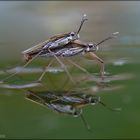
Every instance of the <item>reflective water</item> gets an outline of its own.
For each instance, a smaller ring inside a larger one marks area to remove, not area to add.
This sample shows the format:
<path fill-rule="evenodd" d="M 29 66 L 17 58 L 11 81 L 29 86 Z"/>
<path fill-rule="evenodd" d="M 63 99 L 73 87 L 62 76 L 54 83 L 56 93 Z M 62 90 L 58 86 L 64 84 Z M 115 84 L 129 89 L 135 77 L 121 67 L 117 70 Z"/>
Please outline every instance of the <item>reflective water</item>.
<path fill-rule="evenodd" d="M 119 37 L 101 45 L 97 54 L 101 58 L 105 61 L 105 79 L 107 86 L 103 88 L 95 82 L 100 81 L 99 70 L 98 65 L 94 62 L 78 56 L 71 59 L 75 62 L 90 72 L 92 76 L 88 75 L 71 64 L 64 60 L 63 61 L 66 65 L 75 81 L 83 81 L 76 85 L 78 86 L 73 85 L 66 75 L 66 74 L 57 62 L 48 70 L 48 72 L 43 79 L 43 85 L 38 87 L 33 87 L 32 89 L 37 91 L 46 90 L 80 90 L 86 93 L 98 94 L 105 103 L 112 107 L 121 107 L 122 111 L 118 113 L 111 112 L 99 105 L 93 107 L 87 106 L 83 111 L 85 119 L 88 121 L 94 132 L 89 133 L 83 125 L 80 119 L 70 116 L 56 113 L 51 110 L 44 108 L 25 99 L 25 90 L 17 89 L 0 88 L 0 137 L 11 138 L 140 138 L 139 130 L 140 128 L 140 113 L 139 109 L 140 105 L 139 100 L 140 96 L 139 94 L 140 68 L 139 64 L 140 54 L 140 27 L 140 2 L 125 2 L 118 1 L 114 2 L 76 1 L 72 1 L 66 2 L 62 1 L 34 2 L 7 2 L 1 1 L 0 5 L 0 79 L 2 79 L 10 73 L 20 70 L 21 73 L 14 77 L 9 79 L 6 84 L 13 87 L 13 85 L 21 86 L 25 86 L 37 80 L 46 64 L 50 61 L 46 59 L 37 59 L 25 69 L 21 68 L 23 61 L 21 52 L 26 49 L 43 41 L 56 34 L 77 30 L 83 13 L 86 13 L 88 20 L 83 27 L 80 34 L 81 39 L 87 42 L 97 42 L 111 34 L 111 33 L 119 31 L 120 33 Z"/>

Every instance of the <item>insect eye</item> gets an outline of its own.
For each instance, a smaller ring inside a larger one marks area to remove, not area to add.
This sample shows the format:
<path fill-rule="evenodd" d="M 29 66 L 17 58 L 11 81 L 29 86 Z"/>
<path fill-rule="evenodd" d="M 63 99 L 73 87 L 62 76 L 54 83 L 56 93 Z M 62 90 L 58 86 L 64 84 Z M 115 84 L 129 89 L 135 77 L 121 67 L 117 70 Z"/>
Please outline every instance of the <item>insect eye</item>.
<path fill-rule="evenodd" d="M 93 43 L 89 43 L 88 45 L 90 49 L 91 48 L 94 46 Z"/>
<path fill-rule="evenodd" d="M 75 111 L 73 114 L 74 117 L 78 117 L 78 112 Z"/>
<path fill-rule="evenodd" d="M 100 100 L 100 98 L 98 97 L 93 97 L 89 98 L 90 103 L 93 105 L 99 102 Z"/>
<path fill-rule="evenodd" d="M 95 100 L 97 99 L 92 99 L 94 98 L 90 99 L 90 103 L 94 105 L 97 101 Z"/>
<path fill-rule="evenodd" d="M 74 118 L 75 117 L 78 117 L 82 112 L 82 110 L 80 109 L 75 109 L 73 113 Z"/>
<path fill-rule="evenodd" d="M 73 36 L 76 34 L 73 32 L 71 32 L 70 35 Z"/>

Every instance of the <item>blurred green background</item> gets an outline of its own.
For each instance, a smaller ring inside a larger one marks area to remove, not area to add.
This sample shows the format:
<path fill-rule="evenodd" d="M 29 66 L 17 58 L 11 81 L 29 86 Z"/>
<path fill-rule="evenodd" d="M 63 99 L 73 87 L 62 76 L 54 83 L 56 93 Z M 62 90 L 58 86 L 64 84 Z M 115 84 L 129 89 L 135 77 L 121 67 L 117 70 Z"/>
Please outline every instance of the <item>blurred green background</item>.
<path fill-rule="evenodd" d="M 0 89 L 0 138 L 66 138 L 100 138 L 115 138 L 119 139 L 124 138 L 140 138 L 140 85 L 140 67 L 139 63 L 140 55 L 140 2 L 124 1 L 115 1 L 111 2 L 103 1 L 96 2 L 96 1 L 49 1 L 40 2 L 34 1 L 24 2 L 12 1 L 14 2 L 6 1 L 8 2 L 0 1 L 0 70 L 6 69 L 14 67 L 23 61 L 21 51 L 26 49 L 43 41 L 56 34 L 77 30 L 80 23 L 81 17 L 86 12 L 88 20 L 83 27 L 80 34 L 82 40 L 89 42 L 95 41 L 97 42 L 114 32 L 118 31 L 120 34 L 118 38 L 107 42 L 102 45 L 97 53 L 105 62 L 105 71 L 116 77 L 110 81 L 111 87 L 107 90 L 102 90 L 98 92 L 104 102 L 112 107 L 121 107 L 122 111 L 118 113 L 111 112 L 99 105 L 94 107 L 90 106 L 84 108 L 84 116 L 92 128 L 93 132 L 89 133 L 84 126 L 79 118 L 56 113 L 48 109 L 42 107 L 34 103 L 30 102 L 24 98 L 24 91 L 18 90 Z M 60 80 L 65 82 L 66 74 L 64 73 L 57 74 L 49 73 L 44 79 L 48 89 L 59 89 L 63 84 Z M 99 69 L 96 64 L 81 57 L 77 57 L 78 62 L 91 73 L 99 73 Z M 48 60 L 44 59 L 40 59 L 33 62 L 30 66 L 37 67 L 41 67 L 48 63 Z M 41 73 L 35 74 L 21 75 L 26 81 L 35 80 Z M 8 80 L 12 83 L 15 82 L 18 84 L 23 81 L 15 77 Z M 75 68 L 74 69 L 72 75 L 85 74 Z M 89 82 L 84 85 L 89 87 L 95 89 L 95 83 Z M 4 78 L 7 74 L 0 73 L 0 79 Z M 123 87 L 118 89 L 114 87 Z"/>

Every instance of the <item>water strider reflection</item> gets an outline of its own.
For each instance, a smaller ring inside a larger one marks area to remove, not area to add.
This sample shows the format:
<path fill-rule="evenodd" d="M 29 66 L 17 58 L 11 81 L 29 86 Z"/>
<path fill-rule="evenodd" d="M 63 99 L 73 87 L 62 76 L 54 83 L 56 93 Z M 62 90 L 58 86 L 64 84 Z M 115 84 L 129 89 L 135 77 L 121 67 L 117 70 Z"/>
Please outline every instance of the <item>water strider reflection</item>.
<path fill-rule="evenodd" d="M 112 111 L 119 111 L 122 109 L 118 108 L 112 108 L 104 103 L 101 99 L 96 93 L 102 91 L 100 90 L 106 91 L 110 90 L 112 91 L 123 87 L 122 85 L 112 86 L 112 82 L 116 81 L 120 80 L 118 81 L 126 80 L 133 77 L 134 76 L 128 73 L 116 74 L 112 74 L 108 72 L 105 72 L 105 79 L 103 83 L 101 80 L 100 75 L 93 73 L 91 73 L 86 71 L 85 70 L 86 74 L 84 74 L 81 72 L 79 72 L 74 75 L 74 78 L 77 83 L 75 86 L 67 86 L 70 87 L 66 90 L 65 91 L 65 85 L 60 91 L 58 90 L 52 91 L 54 90 L 47 90 L 41 91 L 44 89 L 43 86 L 44 83 L 37 82 L 33 82 L 26 84 L 20 84 L 18 85 L 2 83 L 0 84 L 0 88 L 12 89 L 16 89 L 24 91 L 27 99 L 44 107 L 46 107 L 51 110 L 59 113 L 69 115 L 75 117 L 81 118 L 87 130 L 91 131 L 91 130 L 90 126 L 86 120 L 85 116 L 84 118 L 83 110 L 86 109 L 86 106 L 93 106 L 99 104 Z M 34 74 L 42 72 L 41 69 L 35 68 L 23 68 L 23 70 L 20 66 L 18 69 L 12 69 L 7 72 L 15 72 L 19 70 L 20 73 L 21 71 L 21 75 L 24 74 Z M 61 80 L 64 77 L 60 74 L 64 74 L 62 70 L 64 70 L 56 68 L 52 69 L 56 72 L 57 71 L 56 75 L 57 74 L 61 76 Z M 38 90 L 37 86 L 42 86 L 42 90 L 40 91 L 36 91 Z M 52 75 L 54 74 L 53 71 L 50 71 Z M 30 89 L 35 86 L 35 89 Z M 85 84 L 84 87 L 80 85 Z M 91 82 L 93 84 L 88 84 Z M 87 82 L 87 86 L 85 86 L 86 84 Z M 48 71 L 46 72 L 49 72 L 49 68 Z M 45 83 L 47 84 L 46 80 Z M 57 83 L 59 84 L 58 80 Z M 22 82 L 22 77 L 21 80 Z"/>
<path fill-rule="evenodd" d="M 21 57 L 20 52 L 56 34 L 75 30 L 73 29 L 78 29 L 80 19 L 83 12 L 87 13 L 89 20 L 84 26 L 80 35 L 82 39 L 88 42 L 93 40 L 98 41 L 103 38 L 111 32 L 120 31 L 119 39 L 108 42 L 101 46 L 100 50 L 98 55 L 105 61 L 105 71 L 109 73 L 105 74 L 105 82 L 110 85 L 101 89 L 94 81 L 94 79 L 100 80 L 98 67 L 93 67 L 93 61 L 87 61 L 83 62 L 79 61 L 77 62 L 93 75 L 87 77 L 86 81 L 82 80 L 83 76 L 85 77 L 85 73 L 79 74 L 81 72 L 76 69 L 71 73 L 73 77 L 83 83 L 76 91 L 81 91 L 89 95 L 89 89 L 91 89 L 93 93 L 100 94 L 101 99 L 108 104 L 112 104 L 112 106 L 120 106 L 125 109 L 119 114 L 110 113 L 106 110 L 102 111 L 98 105 L 93 107 L 94 112 L 90 110 L 90 105 L 81 109 L 86 109 L 84 113 L 90 124 L 95 129 L 95 133 L 88 135 L 85 130 L 83 132 L 78 118 L 70 118 L 71 116 L 60 115 L 53 112 L 49 112 L 48 108 L 45 110 L 35 104 L 32 103 L 23 99 L 23 96 L 17 88 L 16 85 L 20 86 L 21 89 L 28 85 L 30 81 L 34 81 L 42 71 L 36 72 L 35 73 L 37 66 L 44 66 L 35 62 L 39 60 L 33 62 L 34 68 L 28 73 L 28 68 L 22 69 L 23 73 L 17 74 L 23 78 L 23 80 L 18 80 L 16 76 L 8 80 L 9 84 L 13 89 L 0 89 L 1 93 L 0 95 L 1 133 L 6 134 L 6 138 L 77 138 L 83 138 L 87 139 L 92 138 L 97 138 L 101 139 L 108 138 L 140 138 L 139 128 L 140 129 L 139 121 L 140 122 L 139 100 L 140 96 L 139 91 L 140 68 L 139 61 L 140 57 L 139 53 L 140 35 L 139 29 L 140 13 L 140 3 L 132 2 L 79 2 L 69 2 L 55 2 L 33 3 L 19 2 L 0 4 L 0 11 L 1 22 L 0 27 L 1 31 L 0 38 L 1 57 L 0 67 L 11 65 L 15 64 Z M 64 81 L 64 71 L 55 74 L 47 73 L 43 81 L 48 89 L 45 90 L 42 86 L 40 91 L 47 90 L 52 91 L 53 88 L 57 90 L 62 84 Z M 36 93 L 39 87 L 35 86 L 34 88 L 28 87 L 31 91 L 32 89 Z M 132 73 L 136 76 L 130 80 L 131 75 L 126 75 L 123 73 Z M 0 80 L 6 75 L 2 72 L 0 72 Z M 126 58 L 130 58 L 134 61 L 130 63 Z M 28 81 L 27 85 L 23 84 L 24 80 Z M 73 89 L 70 83 L 67 87 Z M 50 130 L 53 125 L 58 126 Z M 15 72 L 17 70 L 12 70 L 10 74 Z M 42 63 L 46 65 L 46 60 Z M 118 81 L 114 80 L 117 76 Z M 96 72 L 99 75 L 94 76 Z M 49 80 L 49 76 L 53 81 Z M 9 94 L 13 96 L 6 96 Z M 64 90 L 66 86 L 64 84 Z M 83 88 L 87 88 L 84 91 Z M 112 64 L 106 62 L 108 61 Z"/>
<path fill-rule="evenodd" d="M 78 79 L 79 84 L 78 82 L 75 86 L 76 87 L 69 87 L 69 90 L 64 90 L 63 87 L 60 91 L 54 90 L 37 91 L 37 86 L 42 86 L 42 89 L 44 89 L 43 87 L 43 83 L 37 82 L 33 82 L 26 84 L 22 84 L 18 85 L 2 83 L 0 84 L 0 88 L 13 89 L 21 90 L 25 92 L 26 99 L 27 99 L 47 108 L 62 114 L 71 115 L 69 116 L 77 117 L 81 118 L 86 128 L 90 131 L 91 131 L 91 129 L 83 114 L 83 109 L 87 106 L 100 104 L 112 111 L 118 111 L 121 109 L 119 108 L 111 108 L 101 101 L 101 99 L 96 93 L 101 91 L 102 90 L 114 90 L 112 86 L 110 87 L 109 88 L 105 82 L 102 87 L 100 83 L 97 79 L 100 79 L 100 76 L 96 79 L 94 76 L 90 77 L 89 75 L 82 76 L 84 75 L 81 73 L 80 73 L 74 78 Z M 91 81 L 95 82 L 94 86 L 93 84 L 83 88 L 80 87 L 80 84 L 88 82 L 92 82 Z M 107 78 L 111 77 L 115 77 L 111 79 L 111 78 L 109 79 L 113 81 L 115 80 L 119 80 L 119 76 L 109 76 L 109 75 L 105 77 Z M 121 75 L 120 77 L 122 77 L 120 80 L 125 80 L 126 77 Z M 30 89 L 34 87 L 35 88 L 34 90 Z M 26 68 L 22 69 L 26 72 L 28 72 L 24 69 Z M 96 83 L 97 81 L 98 83 L 97 85 Z M 96 90 L 95 92 L 95 88 L 96 86 Z M 29 71 L 28 71 L 29 73 L 31 72 Z M 80 80 L 83 79 L 85 80 Z"/>
<path fill-rule="evenodd" d="M 82 120 L 84 124 L 88 130 L 91 130 L 89 125 L 83 115 L 82 111 L 85 106 L 89 105 L 93 105 L 100 104 L 106 108 L 112 111 L 119 111 L 122 109 L 120 108 L 112 108 L 108 106 L 104 103 L 102 102 L 100 97 L 99 96 L 82 92 L 74 91 L 50 91 L 36 92 L 31 90 L 27 90 L 26 94 L 26 99 L 27 99 L 41 105 L 59 113 L 61 113 L 73 116 L 74 117 L 80 117 Z"/>

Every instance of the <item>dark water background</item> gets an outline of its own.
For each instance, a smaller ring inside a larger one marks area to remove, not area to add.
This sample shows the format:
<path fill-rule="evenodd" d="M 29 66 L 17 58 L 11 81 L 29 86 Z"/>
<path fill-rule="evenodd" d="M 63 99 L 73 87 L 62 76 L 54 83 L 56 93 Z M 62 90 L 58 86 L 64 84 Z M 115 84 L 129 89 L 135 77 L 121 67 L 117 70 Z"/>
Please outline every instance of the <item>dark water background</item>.
<path fill-rule="evenodd" d="M 113 107 L 121 107 L 122 111 L 118 113 L 111 112 L 99 105 L 93 107 L 89 106 L 84 109 L 84 116 L 94 131 L 90 134 L 84 126 L 79 118 L 75 118 L 66 115 L 58 114 L 29 101 L 24 98 L 24 91 L 20 90 L 0 89 L 0 138 L 4 137 L 7 138 L 140 138 L 139 129 L 140 131 L 140 90 L 139 86 L 140 80 L 140 64 L 139 66 L 140 52 L 140 2 L 124 1 L 113 2 L 79 1 L 72 1 L 66 2 L 62 1 L 34 2 L 7 2 L 1 1 L 0 6 L 0 79 L 4 78 L 6 75 L 1 71 L 4 69 L 12 68 L 23 61 L 21 53 L 24 50 L 43 41 L 56 34 L 65 32 L 74 31 L 78 28 L 82 14 L 86 13 L 89 20 L 84 25 L 80 34 L 81 35 L 81 39 L 87 42 L 95 41 L 97 42 L 114 32 L 119 31 L 120 33 L 119 38 L 107 42 L 102 45 L 97 53 L 106 63 L 105 71 L 112 75 L 110 77 L 110 88 L 97 92 L 105 103 Z M 63 71 L 59 73 L 49 73 L 43 80 L 46 85 L 46 89 L 50 90 L 54 89 L 57 90 L 65 84 L 66 75 Z M 96 64 L 81 57 L 78 57 L 74 59 L 91 73 L 99 73 L 99 69 Z M 20 74 L 23 80 L 23 81 L 16 77 L 9 79 L 9 82 L 18 84 L 22 84 L 24 80 L 29 81 L 35 80 L 39 77 L 40 73 L 32 73 L 28 74 Z M 48 60 L 44 59 L 35 60 L 29 67 L 38 68 L 48 63 Z M 70 65 L 69 67 L 73 76 L 83 76 L 86 74 L 75 68 L 72 69 Z M 97 88 L 94 82 L 92 81 L 82 85 L 89 87 L 93 90 Z M 68 84 L 67 87 L 72 89 L 72 85 Z M 60 66 L 56 64 L 55 66 Z"/>

